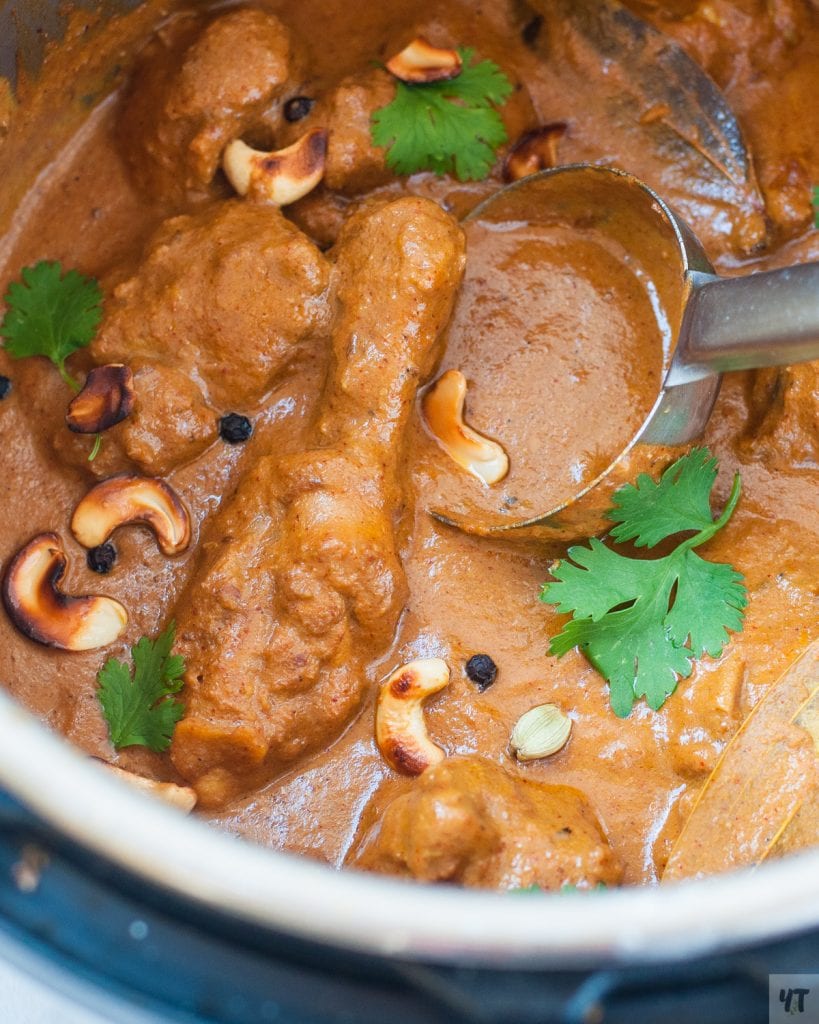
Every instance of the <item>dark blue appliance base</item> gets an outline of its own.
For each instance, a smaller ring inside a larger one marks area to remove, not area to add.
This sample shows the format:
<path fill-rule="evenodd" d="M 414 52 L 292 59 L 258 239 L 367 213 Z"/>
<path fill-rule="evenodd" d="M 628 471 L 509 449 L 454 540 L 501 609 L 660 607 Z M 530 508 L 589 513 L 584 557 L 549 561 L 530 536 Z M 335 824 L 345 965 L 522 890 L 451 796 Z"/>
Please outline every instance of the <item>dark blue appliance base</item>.
<path fill-rule="evenodd" d="M 499 970 L 433 966 L 350 954 L 252 927 L 150 887 L 53 834 L 7 796 L 0 796 L 0 928 L 10 939 L 80 979 L 163 1020 L 201 1024 L 603 1024 L 764 1024 L 768 1019 L 768 973 L 819 973 L 819 933 L 802 935 L 751 950 L 680 963 L 599 969 Z M 25 846 L 45 850 L 48 858 L 35 889 L 25 892 L 15 881 Z"/>

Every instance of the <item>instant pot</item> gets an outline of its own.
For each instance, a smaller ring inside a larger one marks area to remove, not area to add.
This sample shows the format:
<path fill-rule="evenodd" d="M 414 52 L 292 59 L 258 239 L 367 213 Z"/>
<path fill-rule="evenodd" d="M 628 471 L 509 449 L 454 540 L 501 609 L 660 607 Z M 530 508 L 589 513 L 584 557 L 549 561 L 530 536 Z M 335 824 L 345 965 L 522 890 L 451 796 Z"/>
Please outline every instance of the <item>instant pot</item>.
<path fill-rule="evenodd" d="M 487 893 L 413 884 L 350 872 L 339 873 L 315 862 L 264 849 L 209 828 L 113 779 L 6 696 L 0 698 L 0 953 L 51 982 L 94 1002 L 116 1024 L 151 1014 L 161 1020 L 231 1024 L 542 1024 L 767 1022 L 770 974 L 819 974 L 819 851 L 764 865 L 757 870 L 657 888 L 564 895 Z M 15 84 L 19 69 L 36 74 L 47 40 L 58 39 L 65 23 L 56 0 L 12 0 L 0 6 L 0 74 Z M 136 4 L 104 5 L 104 17 Z"/>

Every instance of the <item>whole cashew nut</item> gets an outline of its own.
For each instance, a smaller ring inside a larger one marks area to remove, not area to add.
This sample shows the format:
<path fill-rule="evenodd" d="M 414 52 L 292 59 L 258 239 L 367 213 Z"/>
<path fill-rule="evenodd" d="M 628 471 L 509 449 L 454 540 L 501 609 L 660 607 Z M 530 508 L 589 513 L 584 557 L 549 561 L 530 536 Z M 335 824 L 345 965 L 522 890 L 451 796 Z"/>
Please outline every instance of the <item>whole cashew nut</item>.
<path fill-rule="evenodd" d="M 568 128 L 565 122 L 555 122 L 535 129 L 525 134 L 516 142 L 507 155 L 503 167 L 503 179 L 508 182 L 513 182 L 538 172 L 558 166 L 558 145 Z"/>
<path fill-rule="evenodd" d="M 386 68 L 395 77 L 406 83 L 420 84 L 452 79 L 458 76 L 462 70 L 462 59 L 457 50 L 436 48 L 423 37 L 417 37 L 403 50 L 387 61 Z"/>
<path fill-rule="evenodd" d="M 81 392 L 75 396 L 69 405 L 65 421 L 72 432 L 83 434 L 95 434 L 107 430 L 121 422 L 132 413 L 135 401 L 133 374 L 129 367 L 122 364 L 108 364 L 94 368 L 90 371 Z"/>
<path fill-rule="evenodd" d="M 444 759 L 446 753 L 428 737 L 423 714 L 424 699 L 448 686 L 451 671 L 442 659 L 416 659 L 400 667 L 382 683 L 378 693 L 375 720 L 376 741 L 383 756 L 395 770 L 410 775 L 419 775 L 428 767 Z"/>
<path fill-rule="evenodd" d="M 197 799 L 196 793 L 192 788 L 169 782 L 163 782 L 146 778 L 104 761 L 100 761 L 106 770 L 134 787 L 158 798 L 186 813 L 190 813 L 196 805 Z"/>
<path fill-rule="evenodd" d="M 328 135 L 325 129 L 313 129 L 290 146 L 279 151 L 263 152 L 252 148 L 239 139 L 228 144 L 223 155 L 223 171 L 239 195 L 258 199 L 280 206 L 288 205 L 302 198 L 318 185 L 324 175 Z"/>
<path fill-rule="evenodd" d="M 60 537 L 54 533 L 45 533 L 34 538 L 11 560 L 3 580 L 2 591 L 3 602 L 14 625 L 30 639 L 50 647 L 77 652 L 97 649 L 111 644 L 120 636 L 128 622 L 127 612 L 118 601 L 102 596 L 70 597 L 61 592 L 59 585 L 67 565 L 67 558 Z"/>
<path fill-rule="evenodd" d="M 506 476 L 509 470 L 509 459 L 501 444 L 482 435 L 464 422 L 464 408 L 467 386 L 466 378 L 460 371 L 452 369 L 445 372 L 425 393 L 422 400 L 423 417 L 429 431 L 436 441 L 458 465 L 488 485 L 498 482 Z"/>
<path fill-rule="evenodd" d="M 187 548 L 191 539 L 191 526 L 189 514 L 174 490 L 161 479 L 126 475 L 113 477 L 95 486 L 79 503 L 72 518 L 71 529 L 78 542 L 90 550 L 104 543 L 116 528 L 129 524 L 145 524 L 155 533 L 160 549 L 167 557 L 179 554 Z"/>

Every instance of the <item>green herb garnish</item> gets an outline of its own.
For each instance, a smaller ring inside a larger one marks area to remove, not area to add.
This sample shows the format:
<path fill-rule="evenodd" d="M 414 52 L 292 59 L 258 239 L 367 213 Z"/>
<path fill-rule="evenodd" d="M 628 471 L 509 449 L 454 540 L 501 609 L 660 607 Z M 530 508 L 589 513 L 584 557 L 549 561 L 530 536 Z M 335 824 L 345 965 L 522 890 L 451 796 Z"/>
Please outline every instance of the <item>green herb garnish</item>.
<path fill-rule="evenodd" d="M 742 631 L 747 595 L 742 576 L 730 565 L 705 561 L 693 550 L 711 539 L 730 520 L 739 499 L 742 484 L 737 473 L 726 507 L 717 520 L 712 519 L 710 496 L 717 477 L 717 462 L 706 448 L 697 448 L 672 464 L 657 483 L 645 474 L 617 491 L 607 517 L 617 524 L 610 534 L 615 541 L 633 541 L 636 547 L 652 547 L 677 533 L 696 531 L 665 557 L 649 560 L 627 557 L 593 537 L 586 546 L 574 546 L 552 572 L 557 581 L 543 585 L 540 598 L 573 617 L 550 642 L 550 653 L 559 657 L 577 646 L 610 684 L 610 700 L 616 715 L 627 717 L 636 698 L 645 697 L 649 706 L 657 711 L 677 686 L 678 678 L 690 676 L 694 661 L 706 653 L 717 658 L 729 639 L 727 630 Z"/>
<path fill-rule="evenodd" d="M 494 163 L 496 149 L 507 141 L 507 133 L 496 107 L 504 103 L 514 89 L 511 82 L 492 60 L 472 64 L 473 49 L 459 49 L 463 64 L 460 74 L 451 80 L 422 84 L 396 83 L 396 95 L 392 102 L 373 114 L 371 132 L 374 145 L 387 149 L 386 163 L 399 175 L 407 175 L 429 169 L 439 175 L 454 173 L 459 181 L 481 180 L 487 177 Z"/>
<path fill-rule="evenodd" d="M 0 337 L 5 340 L 4 349 L 15 359 L 42 355 L 51 360 L 68 386 L 77 394 L 81 389 L 79 383 L 66 371 L 65 362 L 74 352 L 89 345 L 93 339 L 102 317 L 102 292 L 96 281 L 72 270 L 63 275 L 61 263 L 42 261 L 33 266 L 24 268 L 21 273 L 23 283 L 13 282 L 4 298 L 7 310 L 0 327 Z M 97 434 L 88 461 L 93 461 L 101 450 L 102 436 Z"/>
<path fill-rule="evenodd" d="M 131 650 L 134 668 L 133 678 L 128 665 L 113 658 L 108 660 L 98 674 L 99 689 L 98 695 L 109 729 L 110 738 L 116 749 L 136 745 L 145 746 L 156 752 L 163 752 L 169 747 L 174 728 L 184 712 L 184 704 L 171 698 L 183 688 L 184 657 L 171 653 L 175 638 L 175 625 L 173 621 L 155 641 L 143 636 Z"/>
<path fill-rule="evenodd" d="M 45 356 L 53 362 L 65 382 L 77 393 L 81 385 L 66 371 L 66 359 L 77 350 L 88 346 L 93 339 L 102 317 L 102 293 L 97 282 L 72 269 L 63 275 L 61 263 L 42 261 L 21 271 L 22 283 L 12 282 L 4 299 L 7 309 L 0 327 L 0 335 L 5 341 L 5 350 L 15 359 L 33 356 Z"/>
<path fill-rule="evenodd" d="M 813 187 L 812 202 L 814 209 L 814 225 L 819 229 L 819 186 Z"/>

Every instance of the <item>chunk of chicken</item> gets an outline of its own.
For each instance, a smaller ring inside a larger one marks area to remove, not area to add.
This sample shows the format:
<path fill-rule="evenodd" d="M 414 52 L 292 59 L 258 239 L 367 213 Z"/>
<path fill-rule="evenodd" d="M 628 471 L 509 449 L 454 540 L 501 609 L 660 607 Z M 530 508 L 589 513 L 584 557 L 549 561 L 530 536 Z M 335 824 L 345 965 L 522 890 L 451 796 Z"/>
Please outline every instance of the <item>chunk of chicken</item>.
<path fill-rule="evenodd" d="M 815 469 L 819 463 L 819 361 L 787 367 L 757 370 L 754 375 L 750 398 L 750 406 L 754 421 L 749 435 L 744 441 L 744 446 L 773 470 L 790 470 L 793 466 Z"/>
<path fill-rule="evenodd" d="M 404 429 L 418 384 L 432 370 L 438 336 L 448 320 L 464 265 L 464 238 L 455 221 L 428 199 L 409 198 L 365 207 L 351 218 L 341 235 L 333 277 L 338 312 L 332 335 L 334 362 L 307 450 L 285 459 L 265 456 L 242 482 L 234 500 L 210 530 L 202 566 L 176 612 L 179 645 L 187 657 L 186 715 L 175 731 L 171 757 L 181 774 L 194 785 L 203 804 L 217 805 L 264 781 L 306 752 L 331 743 L 357 709 L 367 685 L 367 664 L 389 643 L 406 598 L 406 583 L 395 545 L 394 522 L 403 499 L 398 470 Z"/>
<path fill-rule="evenodd" d="M 237 200 L 213 206 L 196 214 L 168 219 L 155 237 L 137 274 L 116 288 L 101 331 L 91 350 L 96 363 L 124 361 L 142 357 L 172 366 L 201 382 L 209 400 L 219 408 L 256 402 L 283 368 L 296 359 L 328 327 L 327 293 L 330 265 L 311 241 L 281 215 L 278 208 L 245 203 Z"/>
<path fill-rule="evenodd" d="M 274 102 L 284 95 L 291 77 L 292 49 L 288 32 L 276 16 L 257 8 L 242 8 L 222 14 L 203 27 L 199 20 L 182 19 L 160 31 L 148 46 L 131 80 L 118 124 L 121 147 L 139 186 L 151 197 L 178 204 L 188 198 L 205 194 L 218 166 L 222 149 L 230 140 L 257 126 Z"/>
<path fill-rule="evenodd" d="M 218 431 L 218 413 L 207 400 L 189 370 L 162 364 L 159 360 L 140 358 L 129 362 L 134 374 L 136 401 L 132 414 L 119 427 L 115 436 L 121 448 L 119 458 L 135 465 L 149 475 L 165 476 L 175 468 L 196 458 L 215 441 Z M 117 454 L 117 447 L 113 443 L 110 447 L 113 455 Z"/>
<path fill-rule="evenodd" d="M 426 770 L 410 789 L 391 799 L 384 808 L 378 792 L 364 815 L 365 829 L 347 861 L 348 866 L 430 882 L 453 882 L 472 887 L 505 890 L 534 885 L 554 891 L 568 884 L 588 889 L 598 883 L 618 885 L 623 871 L 592 808 L 582 793 L 568 786 L 545 784 L 511 774 L 493 762 L 479 757 L 454 757 Z"/>
<path fill-rule="evenodd" d="M 124 362 L 133 368 L 136 402 L 133 414 L 106 434 L 105 457 L 97 469 L 104 475 L 133 463 L 149 474 L 163 474 L 198 455 L 215 439 L 219 414 L 253 407 L 286 370 L 312 351 L 328 329 L 330 264 L 313 243 L 273 207 L 232 201 L 166 221 L 153 240 L 137 273 L 114 289 L 101 331 L 89 352 L 96 363 Z M 79 463 L 88 455 L 62 427 L 56 441 L 64 457 Z"/>
<path fill-rule="evenodd" d="M 379 110 L 389 105 L 396 97 L 396 79 L 383 68 L 372 68 L 345 77 L 331 92 L 318 99 L 308 118 L 284 127 L 284 140 L 293 142 L 311 128 L 325 128 L 329 133 L 323 182 L 328 190 L 350 197 L 361 195 L 395 180 L 396 174 L 387 164 L 387 150 L 374 145 L 372 138 L 372 116 Z M 536 125 L 537 118 L 527 89 L 520 83 L 514 95 L 502 108 L 500 112 L 510 139 L 515 139 Z"/>
<path fill-rule="evenodd" d="M 372 68 L 343 79 L 331 92 L 320 98 L 307 118 L 296 123 L 285 130 L 284 138 L 286 142 L 293 142 L 311 128 L 325 128 L 329 131 L 324 176 L 324 183 L 328 189 L 350 196 L 365 193 L 393 179 L 395 174 L 386 166 L 386 151 L 372 144 L 371 123 L 374 112 L 390 103 L 395 97 L 395 79 L 384 69 Z"/>

